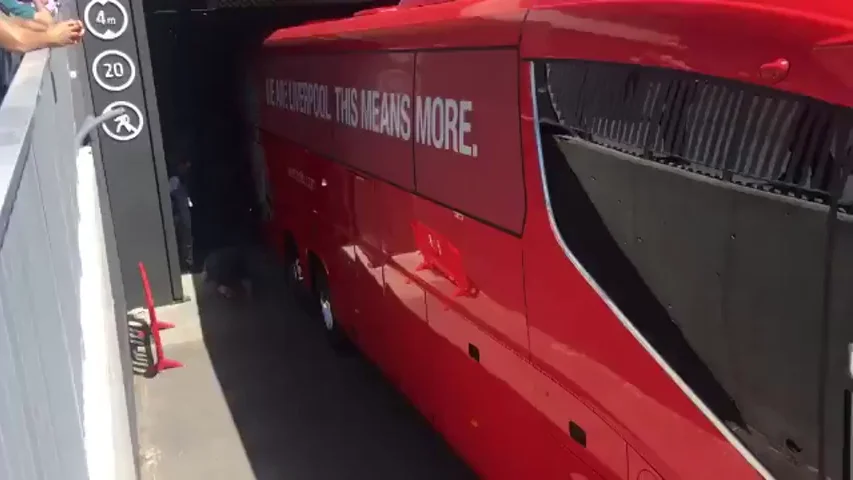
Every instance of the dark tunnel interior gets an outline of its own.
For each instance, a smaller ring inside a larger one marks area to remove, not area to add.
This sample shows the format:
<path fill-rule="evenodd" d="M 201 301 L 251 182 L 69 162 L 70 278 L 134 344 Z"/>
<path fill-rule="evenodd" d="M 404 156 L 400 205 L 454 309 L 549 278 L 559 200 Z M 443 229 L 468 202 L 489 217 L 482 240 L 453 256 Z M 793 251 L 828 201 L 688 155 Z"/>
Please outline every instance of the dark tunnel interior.
<path fill-rule="evenodd" d="M 146 20 L 168 178 L 175 174 L 180 164 L 189 163 L 185 178 L 192 204 L 193 270 L 198 271 L 208 251 L 220 247 L 235 230 L 254 237 L 258 223 L 250 156 L 253 131 L 246 115 L 248 76 L 251 60 L 265 37 L 277 29 L 319 19 L 346 17 L 359 10 L 376 5 L 371 3 L 329 4 L 314 6 L 261 7 L 202 9 L 184 3 L 177 11 L 173 4 L 152 2 L 146 5 Z"/>

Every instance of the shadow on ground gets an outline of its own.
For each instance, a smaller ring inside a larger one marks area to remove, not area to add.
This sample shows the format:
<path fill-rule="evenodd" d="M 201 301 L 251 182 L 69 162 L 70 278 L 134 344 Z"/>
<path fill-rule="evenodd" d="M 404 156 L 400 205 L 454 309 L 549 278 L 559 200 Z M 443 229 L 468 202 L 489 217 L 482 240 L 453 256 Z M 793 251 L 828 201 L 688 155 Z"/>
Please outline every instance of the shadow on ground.
<path fill-rule="evenodd" d="M 472 479 L 476 478 L 450 450 L 446 444 L 430 426 L 382 376 L 379 370 L 357 353 L 338 354 L 326 345 L 322 329 L 299 310 L 285 292 L 280 270 L 268 254 L 260 253 L 256 260 L 254 301 L 228 301 L 219 297 L 197 277 L 195 284 L 203 341 L 255 478 L 261 480 Z"/>

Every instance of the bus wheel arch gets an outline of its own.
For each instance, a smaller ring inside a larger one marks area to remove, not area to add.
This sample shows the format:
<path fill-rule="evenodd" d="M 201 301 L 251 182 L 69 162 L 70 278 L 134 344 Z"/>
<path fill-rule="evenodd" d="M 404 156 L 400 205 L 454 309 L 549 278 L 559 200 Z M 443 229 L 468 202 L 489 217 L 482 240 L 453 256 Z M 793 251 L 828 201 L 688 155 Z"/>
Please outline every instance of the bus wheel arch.
<path fill-rule="evenodd" d="M 302 262 L 298 245 L 295 238 L 290 231 L 284 233 L 283 247 L 283 255 L 286 273 L 286 280 L 288 288 L 293 292 L 297 294 L 301 293 L 300 290 L 304 290 L 305 281 L 304 274 L 304 269 Z"/>
<path fill-rule="evenodd" d="M 308 281 L 311 286 L 311 291 L 317 294 L 317 279 L 319 275 L 323 275 L 328 280 L 328 269 L 325 264 L 315 252 L 309 250 L 306 255 L 307 261 L 307 265 Z"/>
<path fill-rule="evenodd" d="M 334 312 L 334 306 L 331 288 L 328 278 L 328 270 L 324 262 L 313 252 L 308 251 L 308 263 L 310 275 L 311 288 L 316 305 L 312 310 L 322 326 L 329 342 L 332 347 L 336 349 L 343 349 L 346 345 L 346 337 L 338 320 Z"/>

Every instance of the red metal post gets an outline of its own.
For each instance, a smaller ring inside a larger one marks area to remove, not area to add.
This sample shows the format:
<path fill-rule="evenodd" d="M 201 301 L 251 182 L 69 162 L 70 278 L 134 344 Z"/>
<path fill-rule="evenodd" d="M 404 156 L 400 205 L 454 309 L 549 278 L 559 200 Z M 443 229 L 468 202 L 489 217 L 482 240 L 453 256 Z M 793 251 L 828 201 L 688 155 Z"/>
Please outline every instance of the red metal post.
<path fill-rule="evenodd" d="M 162 342 L 160 335 L 160 330 L 164 330 L 174 328 L 174 324 L 167 322 L 158 322 L 156 314 L 153 299 L 145 267 L 143 262 L 139 262 L 138 266 L 140 271 L 150 322 L 151 331 L 154 338 L 157 361 L 155 367 L 158 373 L 168 369 L 182 367 L 183 364 L 175 360 L 165 357 Z"/>

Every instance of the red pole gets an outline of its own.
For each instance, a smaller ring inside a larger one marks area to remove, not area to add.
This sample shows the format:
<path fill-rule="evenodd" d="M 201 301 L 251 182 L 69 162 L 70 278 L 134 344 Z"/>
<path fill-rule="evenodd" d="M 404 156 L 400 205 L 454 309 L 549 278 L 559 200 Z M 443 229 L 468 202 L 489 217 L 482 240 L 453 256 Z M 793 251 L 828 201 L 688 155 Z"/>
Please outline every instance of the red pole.
<path fill-rule="evenodd" d="M 167 322 L 159 322 L 156 315 L 153 298 L 146 270 L 142 261 L 137 264 L 140 271 L 150 322 L 151 331 L 154 338 L 157 362 L 155 366 L 158 373 L 168 369 L 183 367 L 182 363 L 165 357 L 162 342 L 159 331 L 175 327 L 174 324 Z"/>

